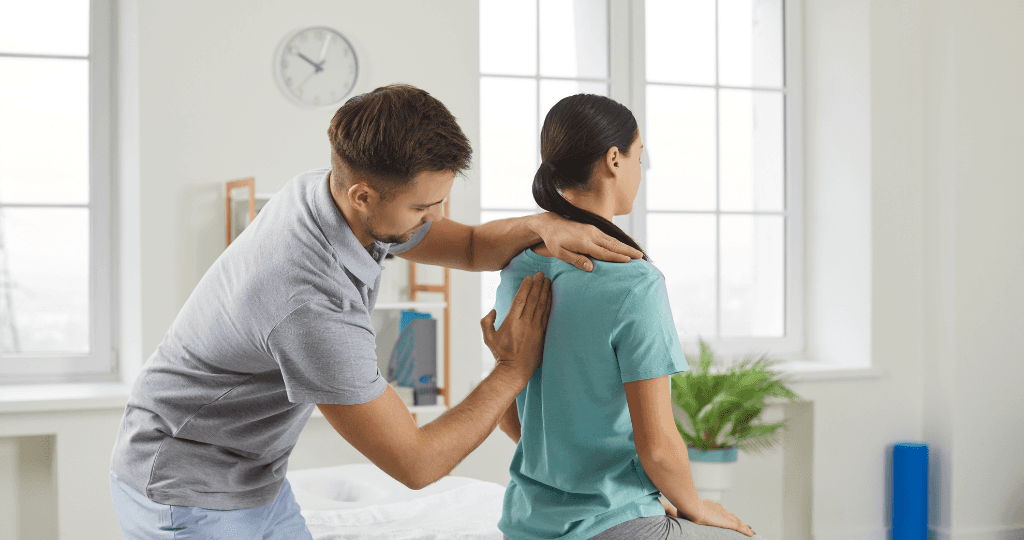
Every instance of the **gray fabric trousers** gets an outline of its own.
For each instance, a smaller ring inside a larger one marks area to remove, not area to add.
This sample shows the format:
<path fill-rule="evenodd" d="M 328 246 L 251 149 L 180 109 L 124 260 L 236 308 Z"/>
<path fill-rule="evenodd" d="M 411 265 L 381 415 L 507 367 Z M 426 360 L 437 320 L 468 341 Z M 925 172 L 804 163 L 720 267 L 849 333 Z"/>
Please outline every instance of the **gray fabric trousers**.
<path fill-rule="evenodd" d="M 625 522 L 609 529 L 591 538 L 591 540 L 748 540 L 766 540 L 760 536 L 748 537 L 736 531 L 709 526 L 697 525 L 685 519 L 671 517 L 664 516 L 640 518 Z"/>

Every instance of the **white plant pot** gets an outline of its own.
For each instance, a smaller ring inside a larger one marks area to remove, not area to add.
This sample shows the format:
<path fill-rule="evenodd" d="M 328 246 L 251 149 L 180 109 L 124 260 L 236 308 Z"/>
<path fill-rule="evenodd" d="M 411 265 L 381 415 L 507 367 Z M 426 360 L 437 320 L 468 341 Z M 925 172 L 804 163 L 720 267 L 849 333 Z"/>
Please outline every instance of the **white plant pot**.
<path fill-rule="evenodd" d="M 733 487 L 735 462 L 723 463 L 707 463 L 690 461 L 691 474 L 697 490 L 698 497 L 718 502 L 724 506 L 727 492 Z"/>
<path fill-rule="evenodd" d="M 689 449 L 691 475 L 699 498 L 712 500 L 725 506 L 727 492 L 733 487 L 736 458 L 736 449 L 727 450 L 703 451 Z"/>

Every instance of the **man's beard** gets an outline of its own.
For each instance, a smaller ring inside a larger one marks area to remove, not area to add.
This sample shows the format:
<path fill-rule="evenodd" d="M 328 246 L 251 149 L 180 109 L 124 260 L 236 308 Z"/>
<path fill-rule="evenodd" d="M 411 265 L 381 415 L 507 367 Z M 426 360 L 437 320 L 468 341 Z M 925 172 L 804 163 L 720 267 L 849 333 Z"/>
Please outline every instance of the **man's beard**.
<path fill-rule="evenodd" d="M 377 230 L 373 223 L 373 219 L 368 217 L 365 224 L 365 229 L 370 237 L 379 242 L 391 244 L 402 244 L 409 241 L 424 224 L 418 226 L 412 230 L 403 234 L 384 234 Z"/>

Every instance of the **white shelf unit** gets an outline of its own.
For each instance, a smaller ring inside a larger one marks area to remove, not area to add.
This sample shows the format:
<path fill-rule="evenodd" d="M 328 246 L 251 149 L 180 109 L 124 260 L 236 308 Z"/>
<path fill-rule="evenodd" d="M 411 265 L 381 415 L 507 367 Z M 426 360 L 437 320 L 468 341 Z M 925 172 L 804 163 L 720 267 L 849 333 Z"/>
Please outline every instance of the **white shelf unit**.
<path fill-rule="evenodd" d="M 419 310 L 442 309 L 447 308 L 447 302 L 441 301 L 436 302 L 424 301 L 400 301 L 398 302 L 378 302 L 373 309 L 378 310 L 393 309 L 404 310 Z"/>

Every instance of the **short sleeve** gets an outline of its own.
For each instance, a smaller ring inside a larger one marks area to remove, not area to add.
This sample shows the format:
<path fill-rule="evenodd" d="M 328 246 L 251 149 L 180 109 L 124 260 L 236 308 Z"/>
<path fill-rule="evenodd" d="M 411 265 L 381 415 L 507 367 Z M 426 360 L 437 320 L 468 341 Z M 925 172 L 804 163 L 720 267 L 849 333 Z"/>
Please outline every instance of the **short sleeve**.
<path fill-rule="evenodd" d="M 391 244 L 388 250 L 389 254 L 399 254 L 414 248 L 426 235 L 430 228 L 432 223 L 428 221 L 416 231 L 410 239 L 404 243 L 398 244 Z"/>
<path fill-rule="evenodd" d="M 311 301 L 295 309 L 270 332 L 268 342 L 271 354 L 280 366 L 288 398 L 292 403 L 324 403 L 350 405 L 365 403 L 381 396 L 387 384 L 378 367 L 375 354 L 375 341 L 367 312 L 353 304 L 345 304 L 346 309 L 341 309 L 330 303 Z"/>
<path fill-rule="evenodd" d="M 612 343 L 618 363 L 623 383 L 666 376 L 689 369 L 683 354 L 671 312 L 664 277 L 658 274 L 643 277 L 628 294 L 619 309 L 612 327 Z"/>

